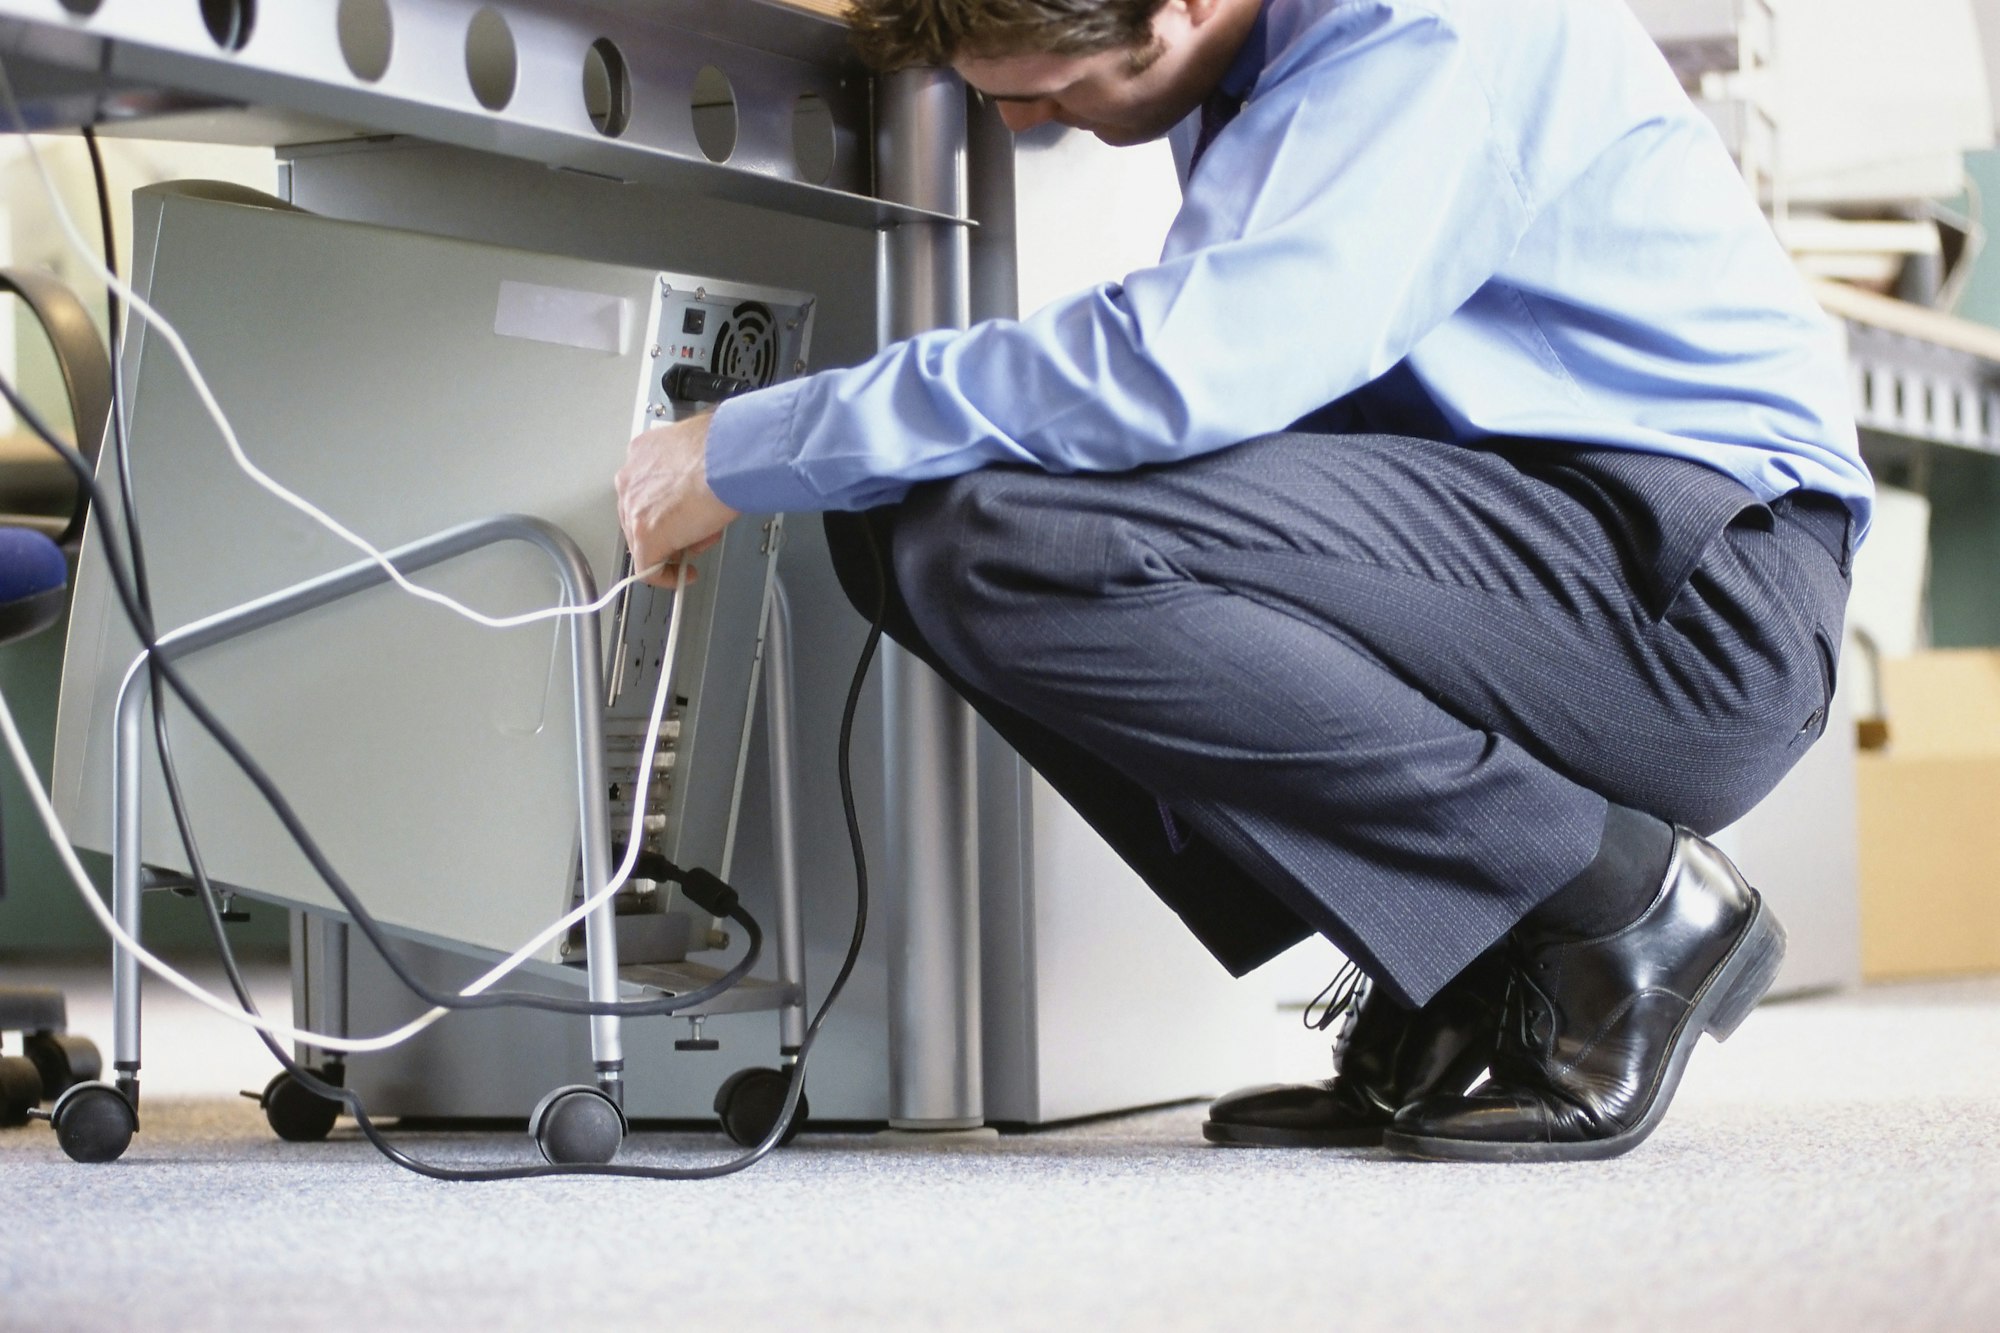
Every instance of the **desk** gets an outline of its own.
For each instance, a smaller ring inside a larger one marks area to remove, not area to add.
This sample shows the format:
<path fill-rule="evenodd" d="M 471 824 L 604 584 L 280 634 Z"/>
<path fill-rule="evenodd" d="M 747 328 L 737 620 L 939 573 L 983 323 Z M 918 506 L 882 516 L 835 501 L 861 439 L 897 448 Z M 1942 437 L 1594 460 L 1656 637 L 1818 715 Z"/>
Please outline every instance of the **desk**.
<path fill-rule="evenodd" d="M 62 0 L 0 0 L 0 52 L 38 127 L 104 121 L 108 132 L 263 143 L 281 147 L 281 191 L 298 204 L 333 216 L 819 292 L 818 365 L 858 361 L 887 336 L 968 318 L 976 290 L 982 314 L 1013 314 L 1008 244 L 967 244 L 973 199 L 1011 201 L 1013 158 L 995 120 L 972 117 L 948 77 L 924 73 L 886 82 L 869 124 L 870 85 L 826 15 L 752 0 L 594 8 L 550 0 L 335 0 L 289 5 L 110 0 L 81 15 Z M 1121 867 L 1081 850 L 1041 862 L 1044 893 L 1026 901 L 1022 880 L 980 887 L 974 825 L 989 845 L 1070 844 L 1052 833 L 1065 812 L 1017 797 L 989 801 L 972 773 L 978 742 L 960 706 L 905 662 L 871 705 L 856 764 L 874 848 L 885 846 L 894 948 L 875 947 L 854 996 L 858 1024 L 845 1057 L 830 1042 L 826 1065 L 857 1068 L 849 1098 L 814 1096 L 818 1113 L 945 1129 L 996 1118 L 1035 1121 L 1213 1092 L 1258 1073 L 1262 991 L 1230 983 Z M 824 781 L 834 696 L 859 631 L 807 536 L 786 553 L 800 615 L 801 659 L 824 666 L 800 675 L 808 864 L 840 865 L 845 846 Z M 476 1034 L 456 1044 L 466 1069 L 384 1112 L 519 1113 L 496 1089 L 496 1062 Z M 1056 878 L 1084 881 L 1094 906 L 1087 925 L 1058 903 Z M 1083 932 L 1116 928 L 1122 966 L 1092 950 Z M 1013 928 L 1006 939 L 979 928 L 997 910 Z M 518 1051 L 526 1025 L 494 1038 Z M 749 846 L 738 878 L 757 874 Z M 390 1072 L 384 1091 L 410 1084 Z"/>

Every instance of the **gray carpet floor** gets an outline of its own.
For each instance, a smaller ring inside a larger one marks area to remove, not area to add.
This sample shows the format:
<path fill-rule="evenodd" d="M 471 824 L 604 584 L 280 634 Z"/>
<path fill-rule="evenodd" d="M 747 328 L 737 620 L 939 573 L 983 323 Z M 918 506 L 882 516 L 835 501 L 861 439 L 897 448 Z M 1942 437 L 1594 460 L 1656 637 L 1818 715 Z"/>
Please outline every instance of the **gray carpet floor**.
<path fill-rule="evenodd" d="M 41 1125 L 0 1133 L 0 1329 L 106 1329 L 1072 1329 L 2000 1330 L 2000 980 L 1899 987 L 1766 1006 L 1727 1046 L 1704 1045 L 1672 1114 L 1649 1143 L 1614 1163 L 1539 1168 L 1406 1164 L 1374 1154 L 1224 1150 L 1200 1142 L 1201 1107 L 1179 1107 L 964 1146 L 915 1146 L 863 1136 L 816 1135 L 742 1176 L 696 1186 L 587 1181 L 448 1187 L 392 1169 L 344 1127 L 322 1146 L 275 1142 L 252 1103 L 209 1095 L 150 1100 L 145 1130 L 122 1163 L 93 1169 L 69 1163 Z M 412 1134 L 411 1147 L 454 1162 L 521 1156 L 521 1134 Z M 633 1161 L 713 1160 L 715 1138 L 645 1133 L 627 1151 Z"/>

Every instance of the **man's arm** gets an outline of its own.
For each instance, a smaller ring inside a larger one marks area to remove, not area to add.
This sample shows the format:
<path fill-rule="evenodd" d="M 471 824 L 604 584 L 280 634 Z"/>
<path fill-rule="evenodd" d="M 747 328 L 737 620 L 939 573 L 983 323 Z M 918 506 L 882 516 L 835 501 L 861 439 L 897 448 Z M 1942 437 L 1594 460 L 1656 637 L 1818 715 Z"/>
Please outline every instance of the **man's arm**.
<path fill-rule="evenodd" d="M 1514 249 L 1532 217 L 1505 133 L 1495 131 L 1492 97 L 1460 33 L 1439 16 L 1401 7 L 1358 5 L 1326 17 L 1282 55 L 1242 113 L 1217 140 L 1193 178 L 1159 264 L 1051 304 L 1027 318 L 912 337 L 854 368 L 822 373 L 723 403 L 709 431 L 706 482 L 717 505 L 759 512 L 861 508 L 896 500 L 913 484 L 1007 462 L 1059 471 L 1112 471 L 1197 455 L 1282 427 L 1383 374 L 1484 284 Z"/>

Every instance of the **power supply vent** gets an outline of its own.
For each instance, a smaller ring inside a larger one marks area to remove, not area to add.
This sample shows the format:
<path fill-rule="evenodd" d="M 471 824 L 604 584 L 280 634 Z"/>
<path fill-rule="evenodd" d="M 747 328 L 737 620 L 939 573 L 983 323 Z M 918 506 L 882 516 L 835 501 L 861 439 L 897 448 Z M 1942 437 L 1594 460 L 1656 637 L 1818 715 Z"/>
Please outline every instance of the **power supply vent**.
<path fill-rule="evenodd" d="M 775 320 L 769 308 L 759 302 L 749 301 L 738 305 L 718 332 L 713 347 L 710 368 L 712 373 L 747 382 L 758 389 L 773 383 L 778 369 L 778 340 Z"/>

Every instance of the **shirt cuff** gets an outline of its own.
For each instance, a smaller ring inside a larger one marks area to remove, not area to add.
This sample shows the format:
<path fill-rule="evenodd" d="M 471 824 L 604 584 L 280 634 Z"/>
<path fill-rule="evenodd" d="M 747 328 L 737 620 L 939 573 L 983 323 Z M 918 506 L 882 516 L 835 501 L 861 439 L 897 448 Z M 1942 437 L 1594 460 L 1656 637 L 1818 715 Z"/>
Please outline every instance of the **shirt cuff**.
<path fill-rule="evenodd" d="M 719 499 L 740 513 L 774 513 L 821 510 L 832 507 L 827 499 L 808 487 L 795 471 L 792 422 L 807 381 L 800 379 L 724 401 L 713 411 L 706 442 L 707 484 Z"/>

